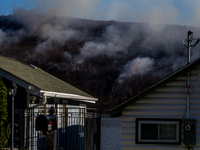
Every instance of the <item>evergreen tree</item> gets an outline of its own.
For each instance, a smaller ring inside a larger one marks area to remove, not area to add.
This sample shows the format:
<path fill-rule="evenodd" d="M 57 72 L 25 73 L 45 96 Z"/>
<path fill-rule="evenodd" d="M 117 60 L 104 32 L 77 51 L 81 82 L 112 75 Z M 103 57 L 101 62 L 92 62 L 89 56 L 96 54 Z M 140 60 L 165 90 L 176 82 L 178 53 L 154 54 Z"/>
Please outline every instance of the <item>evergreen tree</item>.
<path fill-rule="evenodd" d="M 7 103 L 6 96 L 7 98 L 7 89 L 3 82 L 1 75 L 0 77 L 0 149 L 4 149 L 4 147 L 6 147 L 8 143 L 8 140 L 10 136 L 11 130 L 9 122 L 8 124 L 7 116 L 8 116 L 6 107 Z"/>

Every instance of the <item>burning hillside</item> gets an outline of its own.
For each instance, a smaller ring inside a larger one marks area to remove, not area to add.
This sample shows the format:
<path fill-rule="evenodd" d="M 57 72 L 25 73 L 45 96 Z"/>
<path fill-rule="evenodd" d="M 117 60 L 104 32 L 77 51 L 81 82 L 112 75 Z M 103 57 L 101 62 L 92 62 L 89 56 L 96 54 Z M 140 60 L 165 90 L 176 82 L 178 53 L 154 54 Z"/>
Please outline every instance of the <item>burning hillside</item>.
<path fill-rule="evenodd" d="M 0 54 L 6 56 L 14 58 L 29 64 L 33 64 L 62 79 L 99 99 L 98 108 L 107 111 L 125 100 L 147 88 L 154 83 L 180 68 L 186 65 L 187 57 L 186 55 L 187 51 L 181 41 L 187 38 L 187 32 L 191 29 L 198 38 L 200 31 L 198 28 L 175 25 L 169 25 L 138 23 L 129 23 L 110 21 L 98 21 L 65 17 L 50 16 L 43 14 L 37 14 L 21 9 L 16 9 L 14 15 L 0 17 Z M 193 61 L 200 56 L 199 50 L 199 44 L 191 52 L 191 57 Z"/>

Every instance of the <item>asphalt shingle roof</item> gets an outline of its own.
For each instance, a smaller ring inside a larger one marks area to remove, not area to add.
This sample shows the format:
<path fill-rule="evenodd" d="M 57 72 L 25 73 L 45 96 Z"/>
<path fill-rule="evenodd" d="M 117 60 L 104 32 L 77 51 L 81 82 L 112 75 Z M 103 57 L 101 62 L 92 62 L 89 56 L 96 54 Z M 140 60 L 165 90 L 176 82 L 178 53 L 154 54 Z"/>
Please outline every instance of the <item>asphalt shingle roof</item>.
<path fill-rule="evenodd" d="M 16 77 L 32 85 L 33 85 L 41 90 L 45 91 L 49 91 L 63 93 L 80 95 L 81 96 L 92 97 L 92 96 L 84 92 L 65 82 L 48 73 L 37 67 L 37 69 L 34 68 L 29 65 L 26 64 L 11 58 L 0 56 L 0 69 L 7 72 L 7 73 L 11 74 Z"/>

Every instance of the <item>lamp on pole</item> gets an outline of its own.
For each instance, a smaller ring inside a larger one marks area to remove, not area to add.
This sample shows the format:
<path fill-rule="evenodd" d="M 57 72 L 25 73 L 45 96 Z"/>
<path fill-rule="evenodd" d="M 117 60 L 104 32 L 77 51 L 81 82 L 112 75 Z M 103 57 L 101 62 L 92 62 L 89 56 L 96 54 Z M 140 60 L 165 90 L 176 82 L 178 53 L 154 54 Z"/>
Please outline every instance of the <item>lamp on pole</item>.
<path fill-rule="evenodd" d="M 193 38 L 193 32 L 192 31 L 188 31 L 186 42 L 187 40 L 188 44 L 187 46 L 184 42 L 184 40 L 182 40 L 183 45 L 188 49 L 187 54 L 187 64 L 189 64 L 191 62 L 190 57 L 190 51 L 191 47 L 193 47 L 197 44 L 199 43 L 200 39 L 200 38 L 194 39 Z M 195 40 L 196 40 L 196 43 L 192 45 L 192 41 Z"/>
<path fill-rule="evenodd" d="M 9 95 L 13 96 L 12 97 L 12 120 L 11 135 L 11 150 L 13 150 L 14 144 L 14 96 L 16 95 L 17 91 L 17 87 L 15 83 L 13 81 L 9 89 Z"/>

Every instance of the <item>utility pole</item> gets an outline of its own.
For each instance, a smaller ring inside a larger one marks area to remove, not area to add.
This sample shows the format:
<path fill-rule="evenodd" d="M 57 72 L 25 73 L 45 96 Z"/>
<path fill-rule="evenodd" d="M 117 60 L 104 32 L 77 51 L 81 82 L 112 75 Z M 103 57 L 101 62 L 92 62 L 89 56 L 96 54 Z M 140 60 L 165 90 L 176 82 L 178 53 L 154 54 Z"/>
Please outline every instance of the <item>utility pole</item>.
<path fill-rule="evenodd" d="M 196 40 L 194 39 L 193 38 L 193 32 L 189 31 L 188 32 L 186 42 L 187 40 L 188 44 L 187 47 L 182 39 L 183 44 L 187 49 L 187 65 L 190 64 L 191 60 L 190 59 L 190 51 L 191 47 L 194 47 L 199 41 L 199 40 L 198 38 L 196 42 L 193 46 L 192 44 L 192 40 Z M 187 79 L 186 92 L 186 97 L 187 101 L 186 105 L 187 105 L 186 111 L 187 113 L 187 119 L 189 119 L 189 114 L 190 108 L 189 110 L 190 106 L 190 96 L 191 92 L 190 79 L 190 71 L 188 71 L 187 75 Z"/>
<path fill-rule="evenodd" d="M 193 39 L 193 32 L 192 31 L 188 31 L 186 42 L 187 40 L 188 44 L 187 46 L 184 42 L 184 40 L 182 40 L 183 45 L 187 48 L 188 52 L 187 50 L 187 64 L 189 64 L 191 62 L 190 57 L 190 51 L 191 47 L 193 47 L 197 44 L 199 43 L 199 39 Z M 193 40 L 197 40 L 195 44 L 193 46 L 192 43 Z"/>
<path fill-rule="evenodd" d="M 190 50 L 193 37 L 193 32 L 189 31 L 188 31 L 188 40 L 187 38 L 188 44 L 188 55 L 187 64 L 191 63 L 190 62 Z"/>

